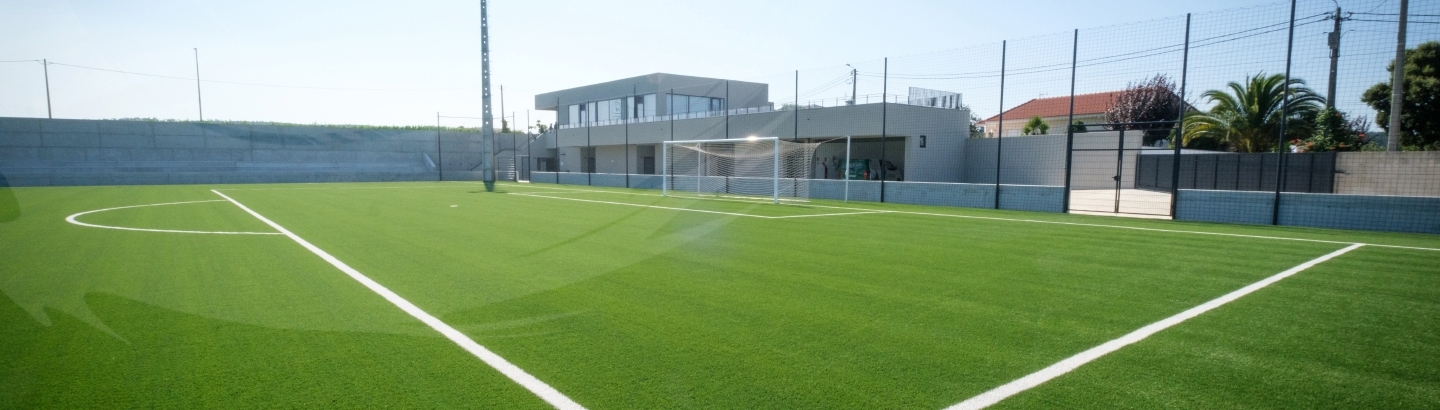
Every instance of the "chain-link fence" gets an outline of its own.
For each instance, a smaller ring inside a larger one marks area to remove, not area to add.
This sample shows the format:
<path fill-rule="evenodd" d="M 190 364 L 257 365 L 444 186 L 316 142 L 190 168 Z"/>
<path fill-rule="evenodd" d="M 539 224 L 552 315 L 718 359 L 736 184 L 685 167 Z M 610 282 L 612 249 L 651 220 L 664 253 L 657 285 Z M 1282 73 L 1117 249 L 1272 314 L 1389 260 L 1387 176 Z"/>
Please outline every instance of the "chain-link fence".
<path fill-rule="evenodd" d="M 1007 209 L 1165 217 L 1190 220 L 1440 233 L 1440 128 L 1431 124 L 1440 118 L 1433 105 L 1440 37 L 1440 4 L 1409 4 L 1404 43 L 1408 53 L 1400 131 L 1390 133 L 1391 64 L 1400 40 L 1400 5 L 1388 0 L 1333 1 L 1305 0 L 1076 30 L 917 55 L 856 62 L 742 80 L 638 77 L 604 85 L 628 89 L 597 97 L 595 91 L 553 93 L 559 129 L 540 138 L 552 149 L 556 172 L 536 181 L 638 187 L 632 175 L 655 175 L 654 146 L 664 141 L 764 136 L 819 143 L 809 178 L 836 181 L 852 175 L 849 199 Z M 852 137 L 850 163 L 843 163 L 838 137 Z M 824 181 L 815 181 L 811 192 L 817 198 L 835 197 Z"/>

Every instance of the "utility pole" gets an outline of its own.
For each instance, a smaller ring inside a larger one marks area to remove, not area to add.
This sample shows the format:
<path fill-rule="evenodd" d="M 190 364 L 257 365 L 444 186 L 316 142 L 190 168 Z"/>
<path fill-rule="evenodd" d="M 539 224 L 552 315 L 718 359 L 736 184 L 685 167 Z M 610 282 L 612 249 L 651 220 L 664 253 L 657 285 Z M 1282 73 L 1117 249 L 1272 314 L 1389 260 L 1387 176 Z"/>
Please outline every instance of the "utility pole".
<path fill-rule="evenodd" d="M 1334 108 L 1338 69 L 1338 60 L 1341 41 L 1341 23 L 1343 19 L 1341 15 L 1342 11 L 1338 4 L 1333 15 L 1334 25 L 1333 31 L 1328 35 L 1328 43 L 1331 50 L 1330 62 L 1329 81 L 1326 104 L 1328 108 Z"/>
<path fill-rule="evenodd" d="M 203 122 L 204 121 L 203 112 L 203 99 L 201 96 L 201 88 L 200 71 L 198 61 L 198 48 L 192 48 L 194 53 L 196 73 L 197 93 L 197 105 L 199 109 L 199 120 Z"/>
<path fill-rule="evenodd" d="M 42 65 L 44 68 L 45 84 L 47 100 L 47 118 L 53 119 L 53 112 L 51 102 L 51 97 L 49 84 L 48 79 L 48 59 L 42 59 Z"/>
<path fill-rule="evenodd" d="M 1401 117 L 1403 105 L 1404 69 L 1406 62 L 1406 35 L 1408 11 L 1408 0 L 1400 0 L 1399 27 L 1396 48 L 1396 56 L 1393 63 L 1391 106 L 1387 139 L 1388 143 L 1387 150 L 1391 152 L 1399 152 L 1402 135 Z"/>
<path fill-rule="evenodd" d="M 857 94 L 858 84 L 857 80 L 858 78 L 858 71 L 854 67 L 849 64 L 845 64 L 852 69 L 852 98 L 849 103 L 849 105 L 854 105 L 858 104 L 858 98 Z"/>

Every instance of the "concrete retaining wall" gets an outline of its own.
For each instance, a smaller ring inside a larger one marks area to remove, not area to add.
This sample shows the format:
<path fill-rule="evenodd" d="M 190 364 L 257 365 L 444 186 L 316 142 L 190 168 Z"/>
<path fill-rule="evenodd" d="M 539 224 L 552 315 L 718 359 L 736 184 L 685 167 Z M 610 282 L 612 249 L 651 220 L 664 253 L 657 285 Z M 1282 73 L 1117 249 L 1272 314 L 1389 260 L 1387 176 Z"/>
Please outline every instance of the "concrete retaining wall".
<path fill-rule="evenodd" d="M 595 173 L 591 175 L 591 180 L 590 184 L 593 186 L 618 187 L 622 188 L 627 187 L 627 180 L 625 174 L 613 174 Z"/>
<path fill-rule="evenodd" d="M 1065 188 L 1061 186 L 1012 185 L 1000 185 L 1000 209 L 1007 210 L 1013 210 L 1060 213 L 1065 212 L 1064 205 L 1064 196 Z"/>
<path fill-rule="evenodd" d="M 923 205 L 989 208 L 995 207 L 994 185 L 984 184 L 909 182 L 888 181 L 883 184 L 886 202 Z M 1048 212 L 1062 212 L 1064 188 L 1056 186 L 1001 185 L 1000 209 Z M 560 184 L 624 187 L 624 174 L 612 174 L 558 173 Z M 841 180 L 808 180 L 810 198 L 840 200 L 846 198 L 846 182 Z M 879 181 L 849 181 L 848 199 L 853 201 L 880 202 L 882 185 Z M 664 178 L 657 175 L 630 175 L 630 188 L 659 189 Z M 536 172 L 532 174 L 532 183 L 555 183 L 557 173 Z"/>
<path fill-rule="evenodd" d="M 1279 224 L 1289 226 L 1440 234 L 1440 198 L 1367 195 L 1349 195 L 1294 193 L 1283 193 L 1280 199 Z M 1271 224 L 1274 210 L 1274 193 L 1235 191 L 1180 190 L 1176 219 L 1224 223 Z"/>
<path fill-rule="evenodd" d="M 994 208 L 994 185 L 980 184 L 945 183 L 905 182 L 889 182 L 885 183 L 886 202 L 923 205 L 969 207 L 978 208 Z"/>
<path fill-rule="evenodd" d="M 846 190 L 845 181 L 841 180 L 810 180 L 809 189 L 811 198 L 839 200 L 845 199 Z M 857 201 L 880 202 L 880 181 L 849 181 L 849 200 Z"/>
<path fill-rule="evenodd" d="M 591 179 L 590 175 L 585 173 L 558 173 L 559 177 L 559 184 L 576 185 L 590 185 Z"/>

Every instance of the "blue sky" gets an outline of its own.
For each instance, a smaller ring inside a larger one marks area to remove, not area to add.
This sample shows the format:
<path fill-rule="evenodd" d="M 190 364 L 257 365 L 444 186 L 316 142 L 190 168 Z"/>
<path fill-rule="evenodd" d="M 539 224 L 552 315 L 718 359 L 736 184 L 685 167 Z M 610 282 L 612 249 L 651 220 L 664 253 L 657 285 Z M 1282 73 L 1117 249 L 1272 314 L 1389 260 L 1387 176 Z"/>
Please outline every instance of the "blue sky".
<path fill-rule="evenodd" d="M 313 88 L 294 88 L 215 83 L 202 84 L 206 119 L 393 125 L 433 125 L 436 111 L 458 116 L 479 115 L 479 48 L 478 1 L 381 2 L 377 1 L 66 1 L 4 0 L 0 14 L 0 60 L 49 59 L 57 63 L 185 78 L 195 76 L 192 48 L 199 48 L 201 77 L 208 80 Z M 793 76 L 793 70 L 866 62 L 862 71 L 871 71 L 878 59 L 992 45 L 1003 39 L 1034 38 L 1068 40 L 1070 29 L 1109 26 L 1121 42 L 1125 27 L 1183 22 L 1183 14 L 1256 6 L 1273 12 L 1277 3 L 1246 1 L 1119 0 L 1098 2 L 1032 0 L 990 1 L 624 1 L 495 1 L 490 4 L 493 84 L 505 86 L 505 107 L 523 121 L 536 93 L 655 72 L 774 82 Z M 125 118 L 196 119 L 195 82 L 51 65 L 49 74 L 56 118 Z M 44 78 L 39 63 L 0 63 L 0 116 L 45 117 Z M 1022 88 L 1007 94 L 1007 104 L 1059 91 Z M 550 115 L 532 111 L 529 118 L 551 121 Z M 833 71 L 807 78 L 828 80 Z M 446 125 L 465 125 L 463 120 L 449 120 Z"/>

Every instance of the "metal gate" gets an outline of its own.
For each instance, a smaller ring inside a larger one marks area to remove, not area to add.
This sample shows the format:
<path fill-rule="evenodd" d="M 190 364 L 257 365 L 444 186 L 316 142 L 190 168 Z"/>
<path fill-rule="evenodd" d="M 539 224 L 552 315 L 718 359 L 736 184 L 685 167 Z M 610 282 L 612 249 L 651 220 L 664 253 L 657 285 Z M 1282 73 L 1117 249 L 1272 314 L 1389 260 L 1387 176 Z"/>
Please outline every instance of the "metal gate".
<path fill-rule="evenodd" d="M 1090 124 L 1074 131 L 1071 152 L 1071 174 L 1068 211 L 1080 213 L 1100 213 L 1171 217 L 1172 193 L 1168 190 L 1155 189 L 1145 184 L 1137 184 L 1137 175 L 1141 174 L 1141 164 L 1155 164 L 1155 161 L 1141 161 L 1142 157 L 1154 155 L 1176 155 L 1165 139 L 1170 137 L 1174 121 L 1143 123 Z M 1163 174 L 1169 175 L 1171 170 L 1163 170 Z"/>
<path fill-rule="evenodd" d="M 517 182 L 526 182 L 530 181 L 530 157 L 527 155 L 522 155 L 517 157 Z"/>

